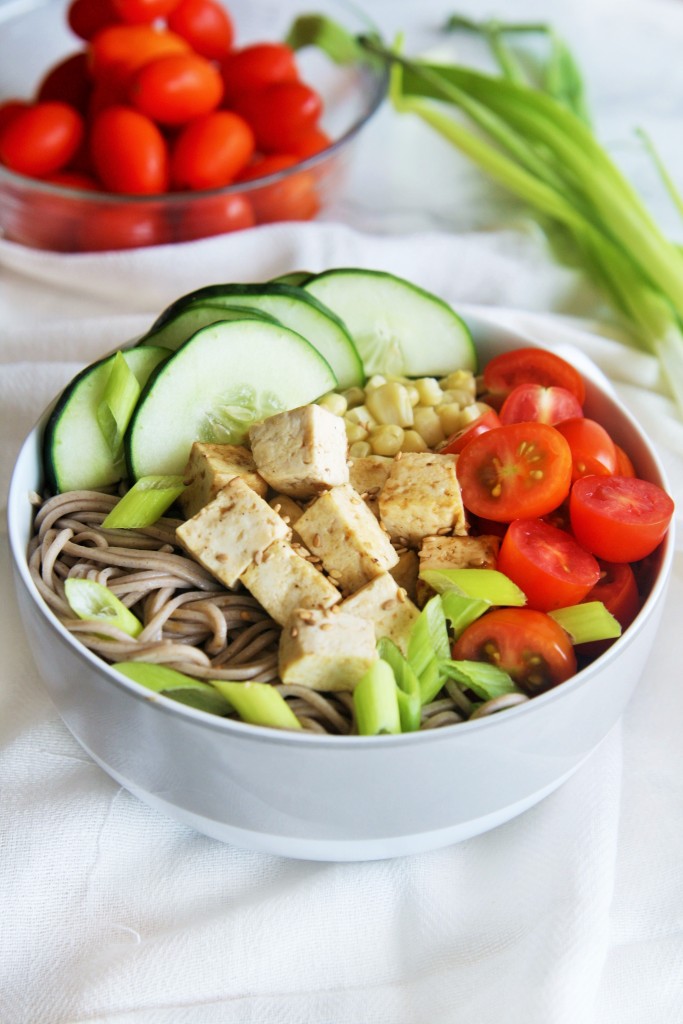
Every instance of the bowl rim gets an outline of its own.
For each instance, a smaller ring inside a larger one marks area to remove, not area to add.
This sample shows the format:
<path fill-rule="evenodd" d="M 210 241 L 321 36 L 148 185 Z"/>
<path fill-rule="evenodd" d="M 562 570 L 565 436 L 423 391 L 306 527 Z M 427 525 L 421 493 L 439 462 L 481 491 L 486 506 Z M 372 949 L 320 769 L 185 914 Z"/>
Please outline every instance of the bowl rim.
<path fill-rule="evenodd" d="M 259 178 L 210 189 L 186 190 L 146 195 L 132 195 L 95 191 L 53 183 L 18 173 L 0 164 L 0 185 L 4 183 L 24 192 L 44 196 L 53 196 L 66 200 L 91 203 L 95 206 L 136 206 L 164 208 L 234 195 L 249 195 L 288 179 L 297 173 L 314 170 L 332 160 L 355 138 L 381 107 L 387 96 L 390 70 L 384 65 L 374 65 L 369 62 L 361 66 L 362 75 L 374 85 L 363 111 L 345 131 L 326 148 L 287 167 Z M 6 0 L 0 3 L 0 26 L 23 14 L 54 6 L 54 0 Z M 345 8 L 366 24 L 368 32 L 378 32 L 377 27 L 368 14 L 351 0 L 334 0 L 335 5 Z M 62 0 L 63 6 L 67 6 L 66 0 Z"/>
<path fill-rule="evenodd" d="M 455 737 L 498 728 L 502 724 L 534 714 L 536 709 L 562 700 L 576 690 L 591 684 L 594 675 L 633 643 L 669 585 L 675 546 L 675 519 L 671 523 L 666 536 L 659 547 L 659 565 L 651 589 L 633 622 L 608 650 L 563 683 L 522 703 L 497 713 L 442 728 L 381 736 L 349 736 L 290 730 L 281 730 L 250 724 L 208 713 L 155 693 L 114 670 L 109 664 L 82 644 L 64 626 L 42 597 L 31 576 L 22 540 L 27 502 L 26 492 L 19 493 L 21 467 L 35 449 L 40 450 L 40 435 L 56 397 L 46 408 L 22 443 L 12 471 L 8 493 L 7 512 L 8 536 L 14 566 L 29 596 L 49 627 L 61 637 L 79 658 L 133 698 L 153 704 L 162 712 L 194 722 L 197 727 L 269 744 L 347 749 L 376 747 L 382 749 L 439 742 L 456 742 Z M 587 382 L 638 437 L 654 466 L 661 486 L 670 491 L 666 473 L 654 447 L 634 416 L 605 385 L 597 374 L 585 373 Z M 477 328 L 501 329 L 491 308 L 454 303 L 453 307 L 466 321 L 476 338 Z M 523 331 L 505 327 L 504 334 L 514 343 L 542 349 L 546 347 Z"/>

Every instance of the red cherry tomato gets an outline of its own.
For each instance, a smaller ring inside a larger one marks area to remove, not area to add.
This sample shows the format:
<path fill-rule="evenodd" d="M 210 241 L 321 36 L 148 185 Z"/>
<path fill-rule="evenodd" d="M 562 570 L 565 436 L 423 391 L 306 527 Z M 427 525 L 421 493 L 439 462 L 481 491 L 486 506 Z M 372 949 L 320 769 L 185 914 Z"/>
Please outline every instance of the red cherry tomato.
<path fill-rule="evenodd" d="M 259 89 L 245 92 L 232 100 L 231 106 L 249 122 L 254 131 L 258 148 L 266 152 L 288 152 L 290 147 L 296 146 L 298 139 L 306 135 L 316 123 L 322 111 L 322 101 L 318 93 L 309 86 L 301 82 L 276 82 Z"/>
<path fill-rule="evenodd" d="M 576 659 L 571 642 L 566 632 L 544 612 L 523 608 L 498 608 L 486 613 L 466 628 L 453 646 L 452 655 L 455 660 L 470 660 L 487 661 L 507 671 L 518 686 L 529 694 L 534 695 L 549 689 L 571 677 L 577 671 Z"/>
<path fill-rule="evenodd" d="M 582 416 L 582 407 L 575 395 L 566 388 L 558 386 L 545 386 L 537 384 L 520 384 L 515 387 L 504 400 L 499 413 L 501 423 L 505 424 L 528 421 L 536 421 L 555 425 L 564 420 Z"/>
<path fill-rule="evenodd" d="M 634 572 L 628 563 L 611 563 L 602 561 L 600 565 L 600 578 L 598 582 L 586 596 L 585 601 L 601 601 L 621 625 L 623 631 L 632 623 L 639 611 L 641 603 Z M 605 640 L 591 642 L 578 645 L 577 652 L 583 657 L 592 659 L 603 653 L 615 641 Z"/>
<path fill-rule="evenodd" d="M 259 89 L 276 82 L 296 82 L 299 76 L 294 51 L 284 44 L 267 42 L 248 45 L 230 53 L 223 63 L 222 68 L 226 102 L 230 104 L 238 97 L 250 90 Z"/>
<path fill-rule="evenodd" d="M 572 486 L 570 497 L 570 512 L 572 531 L 581 545 L 601 559 L 613 562 L 634 562 L 646 557 L 656 548 L 666 533 L 674 511 L 674 503 L 667 493 L 656 484 L 635 477 L 605 476 L 594 475 L 578 479 Z"/>
<path fill-rule="evenodd" d="M 527 597 L 528 606 L 541 611 L 548 611 L 579 603 L 599 580 L 600 572 L 597 560 L 580 546 L 569 534 L 539 519 L 517 519 L 510 524 L 503 539 L 498 558 L 497 568 L 521 588 Z"/>
<path fill-rule="evenodd" d="M 62 102 L 46 102 L 32 105 L 15 115 L 4 128 L 0 137 L 0 162 L 18 173 L 34 177 L 41 177 L 55 172 L 66 166 L 79 147 L 84 134 L 84 118 L 72 107 Z"/>
<path fill-rule="evenodd" d="M 568 444 L 555 428 L 541 423 L 508 424 L 488 431 L 471 440 L 463 449 L 458 458 L 457 472 L 462 491 L 463 501 L 467 510 L 483 518 L 506 522 L 519 518 L 536 518 L 553 511 L 566 497 L 570 487 L 572 460 Z"/>
<path fill-rule="evenodd" d="M 72 0 L 67 12 L 67 21 L 74 34 L 85 41 L 89 41 L 102 29 L 116 22 L 118 17 L 110 0 Z"/>
<path fill-rule="evenodd" d="M 103 111 L 93 120 L 90 137 L 90 150 L 94 166 L 100 179 L 109 192 L 134 195 L 149 195 L 167 191 L 169 183 L 169 160 L 166 142 L 157 126 L 141 112 L 126 107 L 112 106 Z"/>
<path fill-rule="evenodd" d="M 232 21 L 226 9 L 215 0 L 180 0 L 168 16 L 167 21 L 168 28 L 188 41 L 193 50 L 200 55 L 215 60 L 221 60 L 231 51 L 234 35 L 234 29 Z"/>
<path fill-rule="evenodd" d="M 318 126 L 314 126 L 306 132 L 298 137 L 289 147 L 289 151 L 301 160 L 321 152 L 328 148 L 332 145 L 332 140 L 326 132 Z"/>
<path fill-rule="evenodd" d="M 251 204 L 245 196 L 238 194 L 219 196 L 210 195 L 205 197 L 198 196 L 184 210 L 177 229 L 177 237 L 181 240 L 190 240 L 238 231 L 254 226 L 255 218 Z"/>
<path fill-rule="evenodd" d="M 31 105 L 27 102 L 19 99 L 8 99 L 0 104 L 0 134 L 9 123 L 21 112 L 27 109 Z"/>
<path fill-rule="evenodd" d="M 487 408 L 482 414 L 449 437 L 446 443 L 440 450 L 440 454 L 459 454 L 470 440 L 490 430 L 502 425 L 497 412 L 491 408 Z"/>
<path fill-rule="evenodd" d="M 615 443 L 616 459 L 616 475 L 627 477 L 634 477 L 637 475 L 632 461 L 624 449 Z"/>
<path fill-rule="evenodd" d="M 163 244 L 170 240 L 169 228 L 158 210 L 147 208 L 144 204 L 104 206 L 88 210 L 82 221 L 78 247 L 83 251 L 109 251 Z"/>
<path fill-rule="evenodd" d="M 254 139 L 252 129 L 238 114 L 220 109 L 190 122 L 178 136 L 172 148 L 171 159 L 171 176 L 174 187 L 178 189 L 206 189 L 223 187 L 233 181 L 237 174 L 246 166 L 254 151 Z"/>
<path fill-rule="evenodd" d="M 92 39 L 89 46 L 89 63 L 92 76 L 99 81 L 117 82 L 126 87 L 132 75 L 136 70 L 152 60 L 165 55 L 191 53 L 189 44 L 182 38 L 169 31 L 156 29 L 150 25 L 115 24 L 105 28 Z"/>
<path fill-rule="evenodd" d="M 555 425 L 567 441 L 571 449 L 573 462 L 572 479 L 588 475 L 605 475 L 617 473 L 617 455 L 615 446 L 606 430 L 597 421 L 582 417 L 569 419 Z"/>
<path fill-rule="evenodd" d="M 101 191 L 99 184 L 89 175 L 79 171 L 65 170 L 46 177 L 44 180 L 61 187 L 70 188 L 86 191 Z"/>
<path fill-rule="evenodd" d="M 67 103 L 85 116 L 88 108 L 89 99 L 92 89 L 92 81 L 89 74 L 87 53 L 83 50 L 72 54 L 56 64 L 45 74 L 38 87 L 36 95 L 36 102 L 58 101 Z"/>
<path fill-rule="evenodd" d="M 249 192 L 249 197 L 253 207 L 257 223 L 267 223 L 285 221 L 300 221 L 312 219 L 318 212 L 320 205 L 314 176 L 309 172 L 302 171 L 294 173 L 270 184 L 266 184 Z M 238 180 L 243 182 L 254 181 L 286 170 L 298 163 L 297 158 L 289 155 L 272 155 L 256 160 L 240 174 Z"/>
<path fill-rule="evenodd" d="M 219 72 L 209 60 L 193 53 L 163 55 L 148 62 L 133 73 L 128 89 L 128 95 L 132 104 L 157 123 L 169 126 L 177 126 L 212 112 L 221 101 L 223 88 Z"/>
<path fill-rule="evenodd" d="M 535 383 L 545 387 L 556 386 L 563 387 L 572 392 L 582 406 L 585 400 L 585 384 L 580 374 L 570 363 L 548 350 L 524 347 L 499 354 L 489 361 L 484 370 L 483 379 L 486 390 L 499 395 L 507 395 L 519 384 Z"/>
<path fill-rule="evenodd" d="M 158 19 L 167 17 L 178 4 L 179 0 L 110 0 L 120 20 L 127 23 L 138 24 L 150 23 Z"/>

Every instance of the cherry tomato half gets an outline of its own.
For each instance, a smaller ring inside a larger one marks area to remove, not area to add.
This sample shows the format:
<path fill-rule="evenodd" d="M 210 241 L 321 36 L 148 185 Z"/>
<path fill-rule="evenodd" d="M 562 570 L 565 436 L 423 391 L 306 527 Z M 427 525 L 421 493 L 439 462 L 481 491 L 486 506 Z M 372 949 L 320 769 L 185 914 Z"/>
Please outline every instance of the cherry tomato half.
<path fill-rule="evenodd" d="M 617 455 L 615 446 L 606 430 L 596 421 L 582 416 L 577 418 L 568 419 L 555 425 L 567 441 L 571 449 L 573 462 L 572 479 L 590 475 L 609 475 L 617 472 Z"/>
<path fill-rule="evenodd" d="M 110 0 L 120 20 L 127 23 L 139 24 L 150 23 L 159 18 L 166 18 L 178 4 L 179 0 Z"/>
<path fill-rule="evenodd" d="M 83 118 L 72 106 L 61 102 L 46 102 L 32 105 L 16 114 L 4 128 L 0 137 L 0 162 L 15 172 L 34 177 L 41 177 L 55 172 L 66 166 L 81 144 L 85 131 Z"/>
<path fill-rule="evenodd" d="M 218 188 L 229 184 L 247 164 L 254 152 L 254 139 L 252 129 L 238 114 L 225 110 L 218 110 L 190 122 L 178 136 L 172 148 L 171 161 L 171 178 L 176 189 L 201 189 Z"/>
<path fill-rule="evenodd" d="M 669 526 L 674 510 L 674 503 L 667 493 L 656 484 L 638 478 L 596 475 L 582 478 L 573 483 L 570 498 L 570 513 L 572 530 L 580 544 L 600 558 L 612 562 L 635 562 L 649 555 L 662 540 Z"/>
<path fill-rule="evenodd" d="M 169 160 L 166 142 L 157 126 L 141 112 L 122 106 L 112 106 L 104 110 L 93 120 L 90 136 L 90 149 L 93 163 L 99 177 L 107 190 L 115 193 L 135 195 L 149 195 L 167 191 L 169 182 Z"/>
<path fill-rule="evenodd" d="M 488 408 L 479 416 L 450 436 L 444 446 L 439 450 L 441 454 L 459 454 L 468 442 L 479 435 L 502 425 L 497 412 L 493 408 Z"/>
<path fill-rule="evenodd" d="M 453 646 L 452 655 L 455 660 L 472 660 L 487 661 L 507 671 L 518 686 L 530 695 L 541 693 L 559 684 L 575 674 L 577 667 L 573 646 L 566 632 L 544 612 L 525 608 L 498 608 L 486 613 L 465 629 Z"/>
<path fill-rule="evenodd" d="M 165 55 L 149 61 L 133 73 L 128 88 L 128 96 L 131 103 L 155 122 L 169 126 L 177 126 L 212 112 L 221 101 L 223 89 L 221 76 L 215 66 L 205 58 L 193 53 Z"/>
<path fill-rule="evenodd" d="M 637 475 L 632 461 L 624 449 L 615 443 L 616 461 L 616 475 L 627 477 L 634 477 Z"/>
<path fill-rule="evenodd" d="M 195 52 L 205 57 L 215 60 L 221 60 L 231 51 L 234 35 L 234 29 L 232 21 L 226 9 L 215 0 L 180 0 L 168 16 L 167 23 L 169 29 L 186 40 Z"/>
<path fill-rule="evenodd" d="M 539 519 L 517 519 L 510 524 L 503 539 L 498 558 L 497 568 L 521 588 L 527 597 L 528 607 L 543 611 L 549 611 L 579 603 L 597 583 L 600 577 L 600 570 L 597 560 L 580 546 L 570 534 Z"/>
<path fill-rule="evenodd" d="M 226 102 L 230 104 L 238 97 L 248 91 L 262 88 L 275 82 L 297 82 L 298 72 L 294 51 L 284 43 L 254 43 L 231 52 L 223 63 L 221 68 L 224 84 Z"/>
<path fill-rule="evenodd" d="M 246 119 L 253 128 L 258 148 L 265 152 L 288 152 L 290 146 L 296 146 L 298 139 L 307 134 L 316 123 L 322 111 L 322 100 L 316 91 L 303 82 L 276 82 L 259 89 L 243 93 L 232 101 L 232 107 Z"/>
<path fill-rule="evenodd" d="M 554 427 L 540 423 L 521 423 L 502 426 L 479 435 L 469 442 L 459 455 L 457 471 L 466 510 L 484 518 L 505 522 L 520 518 L 536 518 L 551 512 L 562 502 L 569 492 L 572 463 L 569 445 Z"/>
<path fill-rule="evenodd" d="M 529 383 L 517 385 L 505 398 L 499 413 L 501 423 L 506 424 L 517 422 L 534 421 L 555 425 L 564 420 L 582 416 L 582 407 L 574 393 L 563 387 L 551 385 L 545 386 L 538 384 Z"/>
<path fill-rule="evenodd" d="M 320 207 L 315 178 L 311 172 L 301 170 L 279 180 L 248 193 L 258 223 L 266 223 L 286 221 L 300 221 L 312 219 L 317 213 Z M 299 159 L 290 155 L 274 155 L 254 160 L 239 176 L 239 181 L 251 181 L 283 171 L 297 164 Z"/>
<path fill-rule="evenodd" d="M 600 578 L 598 582 L 586 596 L 585 601 L 601 601 L 609 612 L 615 617 L 622 627 L 622 631 L 630 625 L 640 610 L 641 603 L 634 571 L 628 563 L 613 563 L 602 561 L 600 565 Z M 582 657 L 595 658 L 605 651 L 615 641 L 611 640 L 602 640 L 579 645 L 577 651 Z"/>
<path fill-rule="evenodd" d="M 484 370 L 483 377 L 485 389 L 495 394 L 508 395 L 518 384 L 535 383 L 545 387 L 556 386 L 564 387 L 575 395 L 582 406 L 585 400 L 585 384 L 580 374 L 570 363 L 548 350 L 526 347 L 517 349 L 499 354 L 489 361 Z"/>

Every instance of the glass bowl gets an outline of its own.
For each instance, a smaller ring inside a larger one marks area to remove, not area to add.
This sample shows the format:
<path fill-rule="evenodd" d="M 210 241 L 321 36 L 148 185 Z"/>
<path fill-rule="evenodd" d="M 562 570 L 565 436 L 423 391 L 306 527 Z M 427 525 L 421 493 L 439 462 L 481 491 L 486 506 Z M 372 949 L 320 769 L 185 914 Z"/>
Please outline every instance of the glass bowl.
<path fill-rule="evenodd" d="M 0 164 L 0 234 L 9 240 L 37 249 L 65 252 L 110 250 L 185 241 L 281 220 L 308 220 L 326 210 L 343 189 L 356 137 L 380 106 L 386 93 L 386 74 L 369 66 L 338 67 L 313 46 L 296 53 L 301 79 L 320 92 L 324 107 L 320 125 L 333 142 L 325 150 L 265 177 L 212 190 L 172 192 L 151 196 L 125 196 L 58 185 L 14 173 Z M 68 0 L 8 0 L 0 4 L 0 104 L 12 99 L 31 100 L 47 69 L 86 45 L 70 31 L 66 18 Z M 235 29 L 235 46 L 239 47 L 257 41 L 282 41 L 296 17 L 309 11 L 326 14 L 356 35 L 375 29 L 364 13 L 345 0 L 318 0 L 307 10 L 299 0 L 256 0 L 250 4 L 227 4 Z"/>

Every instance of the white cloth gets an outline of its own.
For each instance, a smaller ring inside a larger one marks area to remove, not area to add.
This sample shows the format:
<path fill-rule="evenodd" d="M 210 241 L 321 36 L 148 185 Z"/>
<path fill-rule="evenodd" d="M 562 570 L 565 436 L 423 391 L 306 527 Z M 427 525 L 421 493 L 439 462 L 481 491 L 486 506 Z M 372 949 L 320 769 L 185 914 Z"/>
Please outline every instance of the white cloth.
<path fill-rule="evenodd" d="M 15 606 L 5 537 L 0 559 L 0 1024 L 496 1024 L 681 1024 L 683 1018 L 683 714 L 679 644 L 683 589 L 683 559 L 677 553 L 670 597 L 645 676 L 622 721 L 570 781 L 534 809 L 496 830 L 447 849 L 394 861 L 341 865 L 289 861 L 236 849 L 208 839 L 147 809 L 94 765 L 65 729 L 36 675 Z M 596 362 L 654 438 L 683 510 L 683 432 L 653 361 L 624 346 L 614 328 L 595 327 L 605 312 L 580 275 L 555 265 L 539 233 L 521 222 L 501 231 L 485 218 L 486 203 L 441 220 L 437 208 L 447 194 L 443 178 L 419 207 L 414 164 L 386 161 L 386 189 L 355 181 L 337 212 L 350 225 L 284 225 L 168 249 L 95 256 L 51 256 L 0 242 L 0 503 L 4 506 L 9 474 L 21 440 L 52 396 L 81 366 L 145 328 L 168 301 L 198 285 L 223 280 L 259 280 L 289 269 L 357 264 L 402 273 L 454 302 L 495 307 L 497 317 L 552 344 L 571 344 Z M 677 54 L 670 75 L 681 75 L 678 51 L 655 17 L 666 9 L 683 34 L 683 12 L 661 3 L 621 5 L 571 4 L 505 3 L 505 17 L 544 15 L 580 32 L 589 16 L 603 29 L 611 23 L 623 49 L 614 60 L 640 83 L 647 61 L 636 40 L 656 40 L 656 56 Z M 415 143 L 416 129 L 403 136 L 385 113 L 359 156 L 363 174 L 394 147 Z M 614 108 L 606 69 L 591 65 L 601 77 L 604 114 L 616 125 L 632 99 L 632 77 L 622 81 L 625 104 Z M 404 25 L 409 4 L 379 4 L 388 24 Z M 411 16 L 434 20 L 435 4 L 424 3 Z M 473 177 L 461 171 L 450 183 L 472 187 Z M 667 80 L 666 103 L 679 86 Z M 599 47 L 592 37 L 584 43 L 593 56 Z M 425 152 L 423 136 L 412 160 Z"/>

